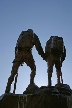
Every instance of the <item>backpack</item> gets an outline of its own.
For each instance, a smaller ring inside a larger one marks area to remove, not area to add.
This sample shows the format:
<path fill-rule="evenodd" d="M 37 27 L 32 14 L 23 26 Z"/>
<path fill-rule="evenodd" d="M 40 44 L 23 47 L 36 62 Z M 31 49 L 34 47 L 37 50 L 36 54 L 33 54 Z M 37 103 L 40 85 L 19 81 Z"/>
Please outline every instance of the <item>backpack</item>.
<path fill-rule="evenodd" d="M 55 36 L 51 36 L 49 40 L 47 41 L 46 48 L 46 52 L 54 54 L 62 54 L 63 53 L 63 49 L 64 45 L 63 38 L 61 37 Z"/>
<path fill-rule="evenodd" d="M 28 48 L 32 47 L 33 41 L 33 34 L 29 33 L 31 32 L 26 31 L 22 31 L 18 39 L 17 44 L 18 42 L 18 47 L 23 48 Z"/>

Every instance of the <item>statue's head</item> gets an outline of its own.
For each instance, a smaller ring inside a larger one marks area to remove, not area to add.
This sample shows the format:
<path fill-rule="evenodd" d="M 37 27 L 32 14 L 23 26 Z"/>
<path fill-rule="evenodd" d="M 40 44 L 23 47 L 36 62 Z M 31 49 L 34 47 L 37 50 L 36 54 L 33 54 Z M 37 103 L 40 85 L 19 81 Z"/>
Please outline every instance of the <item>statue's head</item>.
<path fill-rule="evenodd" d="M 31 29 L 26 30 L 31 33 L 33 33 L 33 30 Z"/>
<path fill-rule="evenodd" d="M 26 30 L 28 31 L 22 31 L 21 34 L 22 35 L 26 34 L 24 33 L 27 32 L 31 34 L 33 34 L 33 30 L 31 29 Z"/>

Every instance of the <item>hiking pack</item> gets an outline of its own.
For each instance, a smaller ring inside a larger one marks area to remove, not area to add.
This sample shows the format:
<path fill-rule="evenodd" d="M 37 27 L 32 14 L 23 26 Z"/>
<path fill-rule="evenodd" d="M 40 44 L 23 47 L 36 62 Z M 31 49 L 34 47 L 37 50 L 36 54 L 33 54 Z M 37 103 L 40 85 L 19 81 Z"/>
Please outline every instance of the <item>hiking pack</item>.
<path fill-rule="evenodd" d="M 28 47 L 32 46 L 33 40 L 33 34 L 27 31 L 22 31 L 18 39 L 17 44 L 18 42 L 18 47 L 22 48 L 25 47 L 23 48 Z"/>
<path fill-rule="evenodd" d="M 61 37 L 55 36 L 51 36 L 49 40 L 47 41 L 46 46 L 46 51 L 47 53 L 58 54 L 62 54 L 63 53 L 64 45 L 63 38 Z"/>

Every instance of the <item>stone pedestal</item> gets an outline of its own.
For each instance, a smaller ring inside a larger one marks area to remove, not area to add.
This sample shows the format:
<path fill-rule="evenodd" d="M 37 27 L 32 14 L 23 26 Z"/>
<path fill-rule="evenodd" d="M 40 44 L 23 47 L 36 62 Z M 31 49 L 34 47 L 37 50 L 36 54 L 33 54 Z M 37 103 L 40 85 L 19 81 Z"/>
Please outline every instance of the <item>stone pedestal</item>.
<path fill-rule="evenodd" d="M 69 86 L 70 85 L 64 84 L 59 87 L 57 85 L 49 87 L 45 86 L 41 86 L 40 88 L 36 85 L 28 85 L 27 89 L 22 93 L 24 94 L 10 94 L 12 93 L 8 94 L 5 94 L 1 96 L 0 97 L 0 108 L 72 108 L 72 91 Z"/>

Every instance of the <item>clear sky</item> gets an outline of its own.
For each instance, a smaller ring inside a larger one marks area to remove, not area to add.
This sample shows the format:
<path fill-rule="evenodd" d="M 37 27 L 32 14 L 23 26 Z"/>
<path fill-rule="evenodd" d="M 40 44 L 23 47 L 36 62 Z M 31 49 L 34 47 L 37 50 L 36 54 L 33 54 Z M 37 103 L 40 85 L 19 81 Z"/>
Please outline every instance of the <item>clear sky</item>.
<path fill-rule="evenodd" d="M 64 43 L 66 47 L 67 55 L 65 60 L 63 63 L 62 71 L 63 75 L 64 84 L 69 84 L 72 89 L 72 86 L 72 45 L 72 0 L 0 0 L 0 95 L 4 93 L 7 83 L 9 75 L 10 77 L 12 66 L 12 61 L 13 61 L 15 56 L 14 53 L 16 42 L 21 31 L 26 30 L 30 28 L 34 30 L 34 31 L 38 36 L 40 40 L 42 46 L 45 51 L 46 40 L 47 41 L 51 35 L 55 35 L 62 36 L 64 40 Z M 36 68 L 35 84 L 39 86 L 45 86 L 48 84 L 47 69 L 47 63 L 43 60 L 34 47 L 33 50 L 33 55 L 37 70 Z M 18 78 L 17 85 L 16 93 L 21 94 L 26 88 L 30 82 L 30 75 L 31 71 L 29 67 L 25 64 L 23 66 L 19 68 L 19 74 Z M 52 85 L 55 85 L 57 82 L 56 71 L 54 66 L 54 69 L 52 77 Z M 13 90 L 13 85 L 15 84 L 12 84 L 11 93 Z"/>

